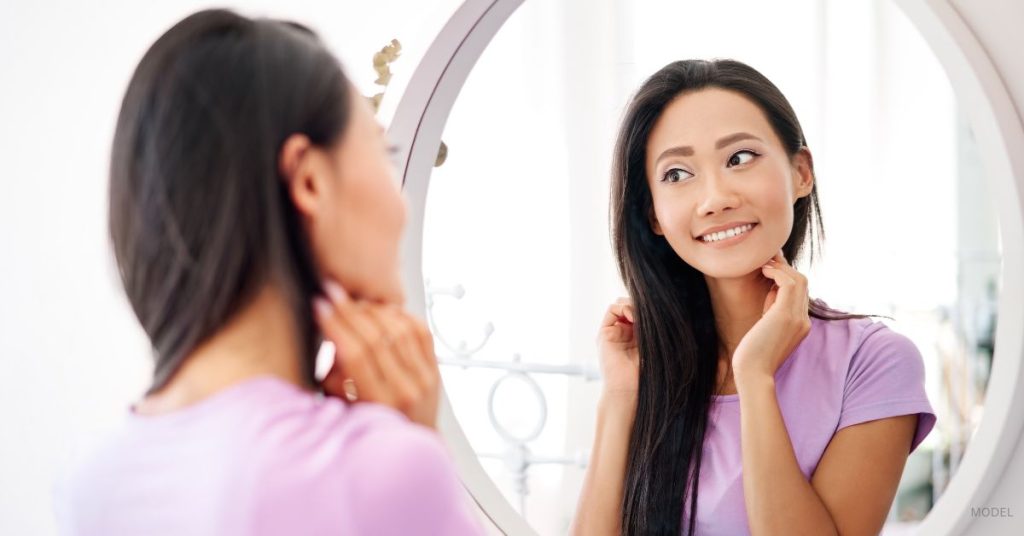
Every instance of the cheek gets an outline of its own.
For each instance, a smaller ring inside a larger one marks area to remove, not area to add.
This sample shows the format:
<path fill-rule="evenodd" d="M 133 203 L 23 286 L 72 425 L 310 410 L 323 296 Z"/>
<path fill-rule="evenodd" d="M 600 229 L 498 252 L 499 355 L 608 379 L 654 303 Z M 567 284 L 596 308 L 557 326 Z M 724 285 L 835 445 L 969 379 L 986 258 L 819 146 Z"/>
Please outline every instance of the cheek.
<path fill-rule="evenodd" d="M 676 247 L 685 245 L 692 240 L 691 218 L 694 208 L 691 202 L 685 199 L 663 199 L 655 202 L 655 210 L 662 232 L 669 243 Z"/>
<path fill-rule="evenodd" d="M 763 214 L 763 218 L 772 220 L 765 223 L 776 223 L 782 226 L 788 227 L 792 225 L 794 203 L 785 177 L 780 174 L 770 180 L 759 181 L 760 187 L 751 197 L 759 206 L 760 210 Z"/>
<path fill-rule="evenodd" d="M 374 165 L 373 169 L 367 170 L 366 180 L 365 205 L 371 208 L 373 223 L 379 230 L 380 238 L 387 244 L 394 240 L 394 236 L 400 233 L 405 224 L 406 216 L 406 208 L 401 189 L 400 179 L 394 175 L 390 167 L 386 162 L 381 162 Z"/>
<path fill-rule="evenodd" d="M 315 254 L 325 271 L 337 278 L 343 285 L 351 287 L 352 292 L 365 293 L 377 269 L 373 264 L 375 259 L 380 257 L 380 252 L 376 249 L 378 240 L 373 218 L 372 204 L 367 196 L 358 188 L 350 187 L 334 191 L 329 199 L 329 203 L 316 223 L 312 235 Z"/>
<path fill-rule="evenodd" d="M 334 229 L 338 237 L 343 237 L 352 252 L 357 252 L 370 262 L 389 261 L 397 248 L 406 217 L 406 209 L 400 188 L 386 167 L 376 166 L 369 166 L 362 169 L 362 175 L 352 180 L 349 188 L 342 192 L 337 204 L 339 214 L 335 219 Z M 381 266 L 375 266 L 372 270 L 381 270 Z"/>
<path fill-rule="evenodd" d="M 353 212 L 359 208 L 351 202 L 350 196 L 345 195 L 346 191 L 336 191 L 330 198 L 329 207 L 325 209 L 315 231 L 314 236 L 319 251 L 329 264 L 337 266 L 342 257 L 358 250 L 358 243 L 349 231 L 354 225 L 358 224 L 358 215 Z"/>

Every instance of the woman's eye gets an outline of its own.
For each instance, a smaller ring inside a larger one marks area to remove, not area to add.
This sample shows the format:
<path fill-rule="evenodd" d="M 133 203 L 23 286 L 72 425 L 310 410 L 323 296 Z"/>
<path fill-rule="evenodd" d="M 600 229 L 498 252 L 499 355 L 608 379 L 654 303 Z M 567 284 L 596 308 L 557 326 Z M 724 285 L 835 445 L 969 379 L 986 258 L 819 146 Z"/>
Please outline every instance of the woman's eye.
<path fill-rule="evenodd" d="M 672 168 L 665 172 L 662 179 L 663 182 L 668 182 L 673 183 L 678 182 L 686 178 L 691 174 L 679 168 Z"/>
<path fill-rule="evenodd" d="M 731 166 L 741 165 L 747 163 L 755 157 L 760 155 L 750 150 L 742 150 L 733 154 L 728 161 L 728 165 Z M 749 157 L 745 159 L 741 158 L 741 155 L 746 155 Z"/>

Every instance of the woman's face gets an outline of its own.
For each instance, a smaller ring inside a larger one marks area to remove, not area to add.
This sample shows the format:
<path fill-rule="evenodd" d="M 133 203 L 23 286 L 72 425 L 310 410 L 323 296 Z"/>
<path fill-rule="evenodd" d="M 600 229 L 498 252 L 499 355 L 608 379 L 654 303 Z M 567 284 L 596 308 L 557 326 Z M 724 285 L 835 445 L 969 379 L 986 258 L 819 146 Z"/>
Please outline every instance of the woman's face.
<path fill-rule="evenodd" d="M 282 148 L 281 161 L 283 174 L 289 178 L 293 201 L 303 215 L 320 276 L 335 279 L 354 298 L 402 305 L 404 298 L 399 268 L 399 244 L 406 217 L 405 203 L 389 157 L 385 132 L 376 120 L 366 100 L 352 86 L 349 122 L 339 143 L 328 149 L 311 146 L 303 136 L 291 136 Z"/>
<path fill-rule="evenodd" d="M 791 160 L 761 109 L 740 93 L 715 87 L 679 95 L 667 106 L 655 124 L 648 140 L 645 163 L 654 208 L 649 220 L 655 233 L 664 236 L 679 257 L 707 276 L 717 278 L 741 277 L 757 270 L 783 247 L 793 227 L 793 203 L 811 192 L 813 178 L 809 153 L 802 150 Z M 717 229 L 727 230 L 741 227 L 724 235 L 713 236 L 717 241 L 705 241 Z"/>

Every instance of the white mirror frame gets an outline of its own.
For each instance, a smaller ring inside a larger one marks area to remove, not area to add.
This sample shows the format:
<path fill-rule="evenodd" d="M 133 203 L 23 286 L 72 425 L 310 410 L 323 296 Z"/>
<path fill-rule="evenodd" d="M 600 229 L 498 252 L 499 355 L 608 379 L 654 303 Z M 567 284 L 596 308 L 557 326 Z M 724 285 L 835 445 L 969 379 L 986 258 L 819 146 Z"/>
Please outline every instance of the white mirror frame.
<path fill-rule="evenodd" d="M 1014 456 L 1024 456 L 1024 449 L 1018 443 L 1024 423 L 1024 279 L 1024 124 L 992 60 L 954 7 L 947 0 L 895 0 L 928 42 L 949 76 L 956 95 L 973 128 L 998 209 L 1003 252 L 995 350 L 984 415 L 954 478 L 917 530 L 920 534 L 953 536 L 965 533 L 971 523 L 970 510 L 992 502 L 991 495 Z M 423 225 L 428 186 L 444 126 L 467 76 L 490 41 L 523 0 L 466 0 L 453 14 L 412 73 L 390 123 L 389 136 L 402 150 L 397 163 L 408 205 L 408 224 L 402 244 L 403 276 L 410 311 L 426 319 L 426 305 L 422 266 Z M 487 475 L 455 417 L 447 397 L 443 393 L 438 424 L 452 454 L 465 487 L 486 516 L 505 534 L 535 534 Z"/>

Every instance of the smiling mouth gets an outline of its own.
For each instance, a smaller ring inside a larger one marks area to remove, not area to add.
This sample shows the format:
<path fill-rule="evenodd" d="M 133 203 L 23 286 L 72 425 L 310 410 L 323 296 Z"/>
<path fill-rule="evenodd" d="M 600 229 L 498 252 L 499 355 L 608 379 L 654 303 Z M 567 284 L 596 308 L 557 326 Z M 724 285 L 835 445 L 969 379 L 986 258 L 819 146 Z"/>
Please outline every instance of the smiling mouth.
<path fill-rule="evenodd" d="M 730 235 L 727 233 L 713 233 L 710 235 L 715 237 L 715 239 L 709 240 L 705 239 L 706 235 L 695 238 L 695 240 L 703 244 L 712 245 L 730 243 L 737 240 L 735 239 L 742 237 L 751 232 L 759 223 L 751 223 L 736 227 L 743 231 Z"/>

